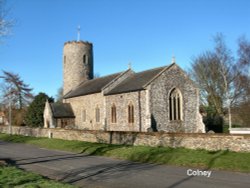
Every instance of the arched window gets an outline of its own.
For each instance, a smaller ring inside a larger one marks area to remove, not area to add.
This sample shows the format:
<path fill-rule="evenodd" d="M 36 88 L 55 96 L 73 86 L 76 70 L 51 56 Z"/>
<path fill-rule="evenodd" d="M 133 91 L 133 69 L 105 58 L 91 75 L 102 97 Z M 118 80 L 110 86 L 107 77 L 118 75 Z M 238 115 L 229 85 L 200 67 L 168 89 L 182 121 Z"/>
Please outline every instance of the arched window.
<path fill-rule="evenodd" d="M 96 107 L 96 122 L 100 122 L 100 108 L 98 107 Z"/>
<path fill-rule="evenodd" d="M 179 90 L 175 88 L 170 92 L 169 99 L 169 116 L 170 120 L 182 120 L 182 96 Z"/>
<path fill-rule="evenodd" d="M 128 107 L 128 122 L 130 123 L 134 123 L 134 106 L 131 104 L 129 104 Z"/>
<path fill-rule="evenodd" d="M 114 103 L 111 108 L 111 123 L 116 123 L 117 122 L 116 115 L 116 107 Z"/>

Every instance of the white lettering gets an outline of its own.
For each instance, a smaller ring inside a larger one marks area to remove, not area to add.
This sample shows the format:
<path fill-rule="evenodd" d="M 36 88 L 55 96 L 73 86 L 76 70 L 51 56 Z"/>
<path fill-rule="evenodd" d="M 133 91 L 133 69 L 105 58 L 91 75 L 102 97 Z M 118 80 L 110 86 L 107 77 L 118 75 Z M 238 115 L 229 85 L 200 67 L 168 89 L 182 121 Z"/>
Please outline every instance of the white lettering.
<path fill-rule="evenodd" d="M 208 175 L 207 177 L 210 177 L 212 172 L 213 171 L 207 171 Z"/>
<path fill-rule="evenodd" d="M 213 171 L 204 171 L 197 169 L 196 170 L 188 169 L 187 171 L 187 175 L 190 176 L 204 176 L 209 178 L 211 176 L 212 172 Z"/>
<path fill-rule="evenodd" d="M 190 169 L 187 170 L 187 175 L 190 176 L 192 176 L 192 170 Z"/>

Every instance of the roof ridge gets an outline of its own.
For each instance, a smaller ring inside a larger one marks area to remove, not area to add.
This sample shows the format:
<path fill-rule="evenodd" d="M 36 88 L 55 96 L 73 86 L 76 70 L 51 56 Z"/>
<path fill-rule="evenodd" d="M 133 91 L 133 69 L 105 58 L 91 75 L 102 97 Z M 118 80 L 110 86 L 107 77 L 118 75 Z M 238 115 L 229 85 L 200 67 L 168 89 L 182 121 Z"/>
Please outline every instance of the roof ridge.
<path fill-rule="evenodd" d="M 168 64 L 167 66 L 163 66 L 150 69 L 145 70 L 138 72 L 134 73 L 137 74 L 142 73 L 150 71 L 153 71 L 159 69 L 165 68 L 169 66 Z"/>
<path fill-rule="evenodd" d="M 103 76 L 95 78 L 88 80 L 86 81 L 90 81 L 99 79 L 111 76 L 118 74 L 121 74 L 126 71 L 120 71 L 122 72 L 118 72 L 116 73 L 110 74 Z"/>
<path fill-rule="evenodd" d="M 111 76 L 118 74 L 121 74 L 126 71 L 122 71 L 124 72 L 119 72 L 115 73 L 100 77 L 88 80 L 85 80 L 83 81 L 77 86 L 71 90 L 66 94 L 65 93 L 64 97 L 67 97 L 68 93 L 69 94 L 79 87 L 89 83 L 91 81 L 96 81 L 96 80 L 105 78 Z"/>
<path fill-rule="evenodd" d="M 175 63 L 171 63 L 170 65 L 163 67 L 163 70 L 161 71 L 150 80 L 142 87 L 144 88 L 146 87 L 154 80 L 165 71 L 172 67 L 174 64 L 175 66 Z"/>
<path fill-rule="evenodd" d="M 112 94 L 116 94 L 125 92 L 129 92 L 141 90 L 144 90 L 143 86 L 156 75 L 160 72 L 168 67 L 169 66 L 161 66 L 163 67 L 159 67 L 142 71 L 141 72 L 135 73 L 129 77 L 119 84 L 117 86 L 107 93 L 107 95 Z M 126 88 L 126 89 L 123 88 L 127 87 Z"/>
<path fill-rule="evenodd" d="M 111 85 L 118 79 L 122 76 L 126 74 L 128 72 L 133 70 L 129 68 L 129 69 L 126 70 L 122 72 L 116 74 L 120 74 L 118 75 L 114 78 L 114 79 L 104 86 L 103 85 L 102 90 L 106 89 L 107 87 Z M 114 73 L 113 75 L 115 75 Z"/>

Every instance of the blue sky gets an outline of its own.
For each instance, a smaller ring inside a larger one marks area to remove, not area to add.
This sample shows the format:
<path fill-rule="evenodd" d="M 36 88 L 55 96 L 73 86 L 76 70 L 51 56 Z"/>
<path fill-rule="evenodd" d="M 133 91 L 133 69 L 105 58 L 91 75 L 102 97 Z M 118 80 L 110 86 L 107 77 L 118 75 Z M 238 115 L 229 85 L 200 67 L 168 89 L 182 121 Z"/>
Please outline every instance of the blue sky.
<path fill-rule="evenodd" d="M 170 64 L 173 54 L 176 58 L 176 63 L 186 70 L 190 67 L 192 58 L 213 46 L 212 38 L 218 31 L 225 35 L 228 46 L 236 53 L 237 47 L 237 38 L 244 34 L 250 40 L 250 0 L 244 0 L 7 0 L 7 6 L 11 9 L 10 16 L 17 20 L 11 36 L 4 40 L 4 44 L 0 44 L 0 69 L 20 74 L 24 81 L 34 88 L 34 93 L 44 92 L 51 96 L 55 96 L 58 89 L 62 84 L 62 53 L 64 42 L 77 39 L 77 26 L 81 25 L 81 39 L 92 42 L 94 46 L 94 66 L 95 72 L 102 76 L 127 69 L 130 61 L 134 70 L 139 71 Z"/>

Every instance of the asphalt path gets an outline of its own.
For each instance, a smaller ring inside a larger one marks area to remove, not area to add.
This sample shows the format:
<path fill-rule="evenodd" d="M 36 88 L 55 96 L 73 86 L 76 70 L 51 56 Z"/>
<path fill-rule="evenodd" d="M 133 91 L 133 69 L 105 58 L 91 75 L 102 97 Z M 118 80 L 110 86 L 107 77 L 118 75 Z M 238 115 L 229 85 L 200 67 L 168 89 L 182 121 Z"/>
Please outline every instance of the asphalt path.
<path fill-rule="evenodd" d="M 194 173 L 198 170 L 202 171 L 204 169 L 176 167 L 172 166 L 151 164 L 139 163 L 96 156 L 89 156 L 84 154 L 80 154 L 46 149 L 24 144 L 12 143 L 0 141 L 0 160 L 4 159 L 20 168 L 30 171 L 35 172 L 52 179 L 73 184 L 81 187 L 106 188 L 178 188 L 182 187 L 187 188 L 237 188 L 250 188 L 250 174 L 234 172 L 218 171 L 206 169 L 206 171 L 211 171 L 211 176 L 191 176 L 187 175 L 187 171 L 190 173 Z"/>

